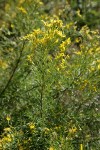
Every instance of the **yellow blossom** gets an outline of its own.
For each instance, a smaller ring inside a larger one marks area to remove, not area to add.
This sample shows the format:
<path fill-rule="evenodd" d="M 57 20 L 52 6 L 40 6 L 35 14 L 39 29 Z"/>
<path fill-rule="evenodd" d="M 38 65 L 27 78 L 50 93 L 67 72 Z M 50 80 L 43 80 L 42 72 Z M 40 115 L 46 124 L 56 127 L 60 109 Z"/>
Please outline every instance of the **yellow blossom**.
<path fill-rule="evenodd" d="M 47 133 L 51 130 L 48 128 L 44 128 L 44 129 L 45 134 L 49 134 Z"/>
<path fill-rule="evenodd" d="M 61 60 L 63 64 L 65 63 L 65 59 L 63 59 Z"/>
<path fill-rule="evenodd" d="M 93 53 L 93 48 L 90 48 L 88 52 L 91 56 Z"/>
<path fill-rule="evenodd" d="M 59 126 L 56 126 L 55 129 L 58 130 L 62 127 Z M 59 82 L 58 84 L 60 85 L 62 83 Z"/>
<path fill-rule="evenodd" d="M 28 34 L 25 36 L 21 37 L 21 40 L 29 40 L 35 36 L 31 33 L 29 34 Z"/>
<path fill-rule="evenodd" d="M 70 29 L 70 27 L 74 25 L 73 24 L 72 22 L 68 24 L 67 23 L 65 27 L 68 29 Z"/>
<path fill-rule="evenodd" d="M 83 87 L 82 85 L 80 89 L 82 90 L 87 86 L 88 82 L 87 80 L 82 81 L 84 82 L 83 85 Z"/>
<path fill-rule="evenodd" d="M 7 115 L 6 120 L 9 121 L 11 120 L 11 117 Z"/>
<path fill-rule="evenodd" d="M 4 128 L 4 131 L 7 132 L 11 131 L 11 128 L 7 127 L 9 128 Z"/>
<path fill-rule="evenodd" d="M 54 150 L 54 148 L 52 147 L 50 147 L 49 150 Z"/>
<path fill-rule="evenodd" d="M 89 134 L 87 134 L 86 137 L 88 139 L 92 136 Z"/>
<path fill-rule="evenodd" d="M 99 31 L 97 30 L 93 31 L 91 31 L 92 35 L 93 33 L 94 35 L 99 34 Z"/>
<path fill-rule="evenodd" d="M 47 69 L 47 72 L 50 73 L 51 72 L 50 69 Z"/>
<path fill-rule="evenodd" d="M 81 18 L 82 18 L 82 14 L 81 16 L 79 8 L 76 12 L 77 15 Z"/>
<path fill-rule="evenodd" d="M 80 48 L 83 49 L 84 49 L 84 45 L 80 44 Z"/>
<path fill-rule="evenodd" d="M 59 47 L 61 51 L 65 51 L 66 50 L 66 46 L 70 44 L 71 42 L 70 36 L 69 38 L 62 42 Z"/>
<path fill-rule="evenodd" d="M 29 126 L 29 128 L 33 130 L 34 128 L 35 130 L 35 124 L 34 123 L 30 123 Z"/>
<path fill-rule="evenodd" d="M 97 68 L 98 68 L 99 71 L 100 69 L 100 63 Z"/>
<path fill-rule="evenodd" d="M 68 46 L 71 42 L 70 36 L 66 41 L 65 41 Z"/>
<path fill-rule="evenodd" d="M 70 129 L 69 128 L 69 133 L 74 133 L 78 130 L 76 129 L 78 128 L 74 127 Z"/>
<path fill-rule="evenodd" d="M 7 136 L 4 136 L 2 140 L 4 142 L 11 142 L 12 140 L 12 138 L 10 134 L 7 134 Z"/>
<path fill-rule="evenodd" d="M 43 21 L 43 22 L 45 26 L 46 27 L 50 27 L 48 28 L 52 27 L 56 27 L 60 28 L 63 27 L 63 23 L 62 20 L 58 20 L 60 19 L 56 16 L 55 15 L 52 19 L 51 17 L 49 22 L 47 22 Z"/>
<path fill-rule="evenodd" d="M 88 37 L 89 36 L 91 35 L 89 35 L 90 31 L 89 27 L 86 25 L 82 27 L 80 31 L 81 34 L 84 34 Z M 91 37 L 90 38 L 91 40 Z"/>
<path fill-rule="evenodd" d="M 14 28 L 14 24 L 11 24 L 11 28 Z"/>
<path fill-rule="evenodd" d="M 61 68 L 57 67 L 57 71 L 61 70 L 59 69 Z"/>
<path fill-rule="evenodd" d="M 59 48 L 60 48 L 61 51 L 65 51 L 65 48 L 64 43 L 61 43 Z"/>
<path fill-rule="evenodd" d="M 75 40 L 76 43 L 80 43 L 78 42 L 82 41 L 81 37 L 77 37 Z"/>
<path fill-rule="evenodd" d="M 25 0 L 19 0 L 19 4 L 21 4 L 25 2 Z"/>
<path fill-rule="evenodd" d="M 66 55 L 62 52 L 58 54 L 56 58 L 57 59 L 65 56 Z"/>
<path fill-rule="evenodd" d="M 39 1 L 39 5 L 43 5 L 43 2 Z"/>
<path fill-rule="evenodd" d="M 82 51 L 73 52 L 77 55 L 81 55 L 82 53 Z"/>
<path fill-rule="evenodd" d="M 29 56 L 28 54 L 27 59 L 29 62 L 32 62 L 32 58 L 30 54 Z"/>
<path fill-rule="evenodd" d="M 84 80 L 84 85 L 86 86 L 88 82 L 88 80 Z"/>
<path fill-rule="evenodd" d="M 60 68 L 63 69 L 65 68 L 65 66 L 63 62 L 60 64 Z"/>
<path fill-rule="evenodd" d="M 27 14 L 27 10 L 26 12 L 25 8 L 21 7 L 18 7 L 18 11 L 19 9 L 22 13 Z"/>
<path fill-rule="evenodd" d="M 88 36 L 89 40 L 92 40 L 93 39 L 91 35 L 89 34 L 87 34 L 87 38 Z"/>
<path fill-rule="evenodd" d="M 1 60 L 0 61 L 0 66 L 2 69 L 6 69 L 8 67 L 7 63 Z"/>
<path fill-rule="evenodd" d="M 94 69 L 96 68 L 92 67 L 88 70 L 90 70 L 90 72 L 96 70 Z"/>
<path fill-rule="evenodd" d="M 100 63 L 100 59 L 98 59 L 97 62 Z"/>
<path fill-rule="evenodd" d="M 97 91 L 97 89 L 94 85 L 93 89 L 96 93 Z"/>
<path fill-rule="evenodd" d="M 28 143 L 28 140 L 24 140 L 24 142 L 23 140 L 24 144 Z"/>
<path fill-rule="evenodd" d="M 80 144 L 80 150 L 83 150 L 83 144 Z"/>
<path fill-rule="evenodd" d="M 71 57 L 68 55 L 66 55 L 66 58 L 69 59 Z"/>
<path fill-rule="evenodd" d="M 55 43 L 58 43 L 59 41 L 59 39 L 56 39 Z"/>
<path fill-rule="evenodd" d="M 65 35 L 62 31 L 58 30 L 54 30 L 54 34 L 56 34 L 61 37 L 63 37 L 61 38 L 65 37 Z"/>
<path fill-rule="evenodd" d="M 36 28 L 33 32 L 34 35 L 36 36 L 43 33 L 43 32 L 39 27 L 37 30 Z"/>
<path fill-rule="evenodd" d="M 46 43 L 50 40 L 49 37 L 43 37 L 43 38 L 39 40 L 39 44 L 40 43 L 43 45 L 48 44 Z"/>

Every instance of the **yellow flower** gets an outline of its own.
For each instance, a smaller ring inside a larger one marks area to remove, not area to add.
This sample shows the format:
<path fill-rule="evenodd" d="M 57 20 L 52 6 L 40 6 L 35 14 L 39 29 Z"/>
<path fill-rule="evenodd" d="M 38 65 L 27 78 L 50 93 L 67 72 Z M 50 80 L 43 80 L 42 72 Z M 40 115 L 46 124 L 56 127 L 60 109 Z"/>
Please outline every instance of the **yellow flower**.
<path fill-rule="evenodd" d="M 95 71 L 95 69 L 96 68 L 92 67 L 88 70 L 91 72 L 91 71 Z"/>
<path fill-rule="evenodd" d="M 55 34 L 63 38 L 64 36 L 65 38 L 65 35 L 62 31 L 58 30 L 54 30 L 54 34 Z"/>
<path fill-rule="evenodd" d="M 69 45 L 71 42 L 70 36 L 66 41 L 67 44 Z"/>
<path fill-rule="evenodd" d="M 97 91 L 97 89 L 94 85 L 93 89 L 96 93 Z"/>
<path fill-rule="evenodd" d="M 86 137 L 88 139 L 92 136 L 89 134 L 87 134 Z"/>
<path fill-rule="evenodd" d="M 61 70 L 59 69 L 61 68 L 57 67 L 57 71 Z"/>
<path fill-rule="evenodd" d="M 82 18 L 82 14 L 81 16 L 79 8 L 76 12 L 77 15 L 81 18 Z"/>
<path fill-rule="evenodd" d="M 31 123 L 29 124 L 29 128 L 33 130 L 34 128 L 35 130 L 35 124 Z"/>
<path fill-rule="evenodd" d="M 43 2 L 39 1 L 38 0 L 39 5 L 43 5 Z"/>
<path fill-rule="evenodd" d="M 11 24 L 11 28 L 14 28 L 14 24 Z"/>
<path fill-rule="evenodd" d="M 70 44 L 71 42 L 70 36 L 69 38 L 62 42 L 59 47 L 62 52 L 66 50 L 66 46 Z"/>
<path fill-rule="evenodd" d="M 28 143 L 28 140 L 24 140 L 24 142 L 23 140 L 24 144 Z"/>
<path fill-rule="evenodd" d="M 54 148 L 52 147 L 50 147 L 49 150 L 54 150 Z"/>
<path fill-rule="evenodd" d="M 98 70 L 100 70 L 100 63 L 98 66 Z"/>
<path fill-rule="evenodd" d="M 73 23 L 72 22 L 68 24 L 67 23 L 65 27 L 68 29 L 71 29 L 69 28 L 73 26 Z"/>
<path fill-rule="evenodd" d="M 8 142 L 11 142 L 12 140 L 10 133 L 9 135 L 8 133 L 7 138 Z"/>
<path fill-rule="evenodd" d="M 9 133 L 6 137 L 5 135 L 2 140 L 5 142 L 11 142 L 12 140 L 11 135 Z"/>
<path fill-rule="evenodd" d="M 75 41 L 77 43 L 79 43 L 81 39 L 80 38 L 76 38 Z"/>
<path fill-rule="evenodd" d="M 2 69 L 6 69 L 8 67 L 7 63 L 1 60 L 0 61 L 0 66 Z"/>
<path fill-rule="evenodd" d="M 47 71 L 47 73 L 50 73 L 51 72 L 48 68 Z"/>
<path fill-rule="evenodd" d="M 81 55 L 83 53 L 80 51 L 74 52 L 76 55 Z"/>
<path fill-rule="evenodd" d="M 47 133 L 51 130 L 48 128 L 44 128 L 44 129 L 45 134 L 49 134 Z"/>
<path fill-rule="evenodd" d="M 68 55 L 66 55 L 66 58 L 69 59 L 71 57 Z"/>
<path fill-rule="evenodd" d="M 74 127 L 70 129 L 69 128 L 69 133 L 74 133 L 78 130 L 76 129 L 78 128 Z"/>
<path fill-rule="evenodd" d="M 27 58 L 28 61 L 31 62 L 32 62 L 32 56 L 28 55 Z"/>
<path fill-rule="evenodd" d="M 62 127 L 59 126 L 56 126 L 55 129 L 58 130 Z M 57 83 L 60 85 L 62 83 Z"/>
<path fill-rule="evenodd" d="M 100 51 L 100 47 L 97 47 L 96 50 L 98 53 Z"/>
<path fill-rule="evenodd" d="M 11 120 L 11 117 L 7 115 L 6 120 L 9 121 Z"/>
<path fill-rule="evenodd" d="M 61 43 L 59 49 L 60 47 L 60 49 L 62 52 L 65 51 L 65 47 L 64 43 Z"/>
<path fill-rule="evenodd" d="M 18 11 L 19 9 L 22 13 L 27 14 L 27 10 L 26 12 L 25 8 L 21 7 L 18 7 Z"/>
<path fill-rule="evenodd" d="M 36 36 L 40 34 L 43 34 L 43 32 L 39 27 L 37 30 L 36 28 L 33 32 L 34 35 Z"/>
<path fill-rule="evenodd" d="M 56 38 L 55 43 L 58 43 L 59 41 L 59 39 L 57 39 Z"/>
<path fill-rule="evenodd" d="M 96 61 L 98 62 L 99 63 L 100 63 L 100 59 Z"/>
<path fill-rule="evenodd" d="M 11 131 L 11 128 L 5 128 L 4 131 L 7 132 Z"/>
<path fill-rule="evenodd" d="M 84 49 L 84 45 L 80 44 L 80 48 L 83 49 Z"/>
<path fill-rule="evenodd" d="M 83 150 L 83 144 L 80 144 L 80 150 Z"/>
<path fill-rule="evenodd" d="M 29 40 L 33 38 L 34 38 L 34 34 L 30 33 L 31 34 L 27 34 L 27 35 L 20 38 L 22 40 Z"/>
<path fill-rule="evenodd" d="M 21 4 L 25 2 L 25 0 L 19 0 L 19 4 Z"/>

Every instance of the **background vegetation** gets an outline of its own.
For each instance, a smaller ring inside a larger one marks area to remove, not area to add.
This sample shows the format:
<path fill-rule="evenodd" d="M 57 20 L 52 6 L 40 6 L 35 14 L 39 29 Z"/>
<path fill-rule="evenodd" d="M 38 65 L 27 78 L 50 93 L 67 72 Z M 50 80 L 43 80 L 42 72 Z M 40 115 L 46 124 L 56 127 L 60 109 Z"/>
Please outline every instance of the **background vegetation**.
<path fill-rule="evenodd" d="M 0 134 L 1 132 L 0 146 L 1 150 L 99 150 L 100 146 L 99 130 L 100 126 L 99 116 L 100 112 L 99 110 L 100 88 L 100 54 L 99 31 L 100 27 L 99 22 L 100 22 L 99 15 L 99 0 L 70 0 L 42 0 L 44 1 L 36 0 L 16 0 L 12 1 L 1 0 L 0 3 L 0 105 Z"/>

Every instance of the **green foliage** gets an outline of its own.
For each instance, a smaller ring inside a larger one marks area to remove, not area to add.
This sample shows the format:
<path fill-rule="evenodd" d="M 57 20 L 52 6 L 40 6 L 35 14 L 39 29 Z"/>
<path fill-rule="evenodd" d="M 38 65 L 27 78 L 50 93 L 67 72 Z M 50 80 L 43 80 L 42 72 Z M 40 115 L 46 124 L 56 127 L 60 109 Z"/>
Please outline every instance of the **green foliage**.
<path fill-rule="evenodd" d="M 6 15 L 1 19 L 0 38 L 0 80 L 0 104 L 1 102 L 0 117 L 1 138 L 0 145 L 2 150 L 9 150 L 13 149 L 18 150 L 49 150 L 79 150 L 88 149 L 99 150 L 99 115 L 100 81 L 100 62 L 99 31 L 95 28 L 99 27 L 97 22 L 94 29 L 91 28 L 93 24 L 91 21 L 87 22 L 88 16 L 93 12 L 92 7 L 88 13 L 81 13 L 81 9 L 76 9 L 76 4 L 74 0 L 73 2 L 57 1 L 56 8 L 54 0 L 43 3 L 41 1 L 29 0 L 10 1 L 5 2 L 3 6 L 2 13 Z M 96 17 L 98 14 L 94 11 L 94 18 L 98 22 Z M 51 11 L 46 11 L 46 6 L 50 7 Z M 59 4 L 64 7 L 61 12 Z M 68 14 L 70 10 L 70 15 L 66 17 L 66 13 Z M 94 2 L 97 6 L 98 1 Z"/>

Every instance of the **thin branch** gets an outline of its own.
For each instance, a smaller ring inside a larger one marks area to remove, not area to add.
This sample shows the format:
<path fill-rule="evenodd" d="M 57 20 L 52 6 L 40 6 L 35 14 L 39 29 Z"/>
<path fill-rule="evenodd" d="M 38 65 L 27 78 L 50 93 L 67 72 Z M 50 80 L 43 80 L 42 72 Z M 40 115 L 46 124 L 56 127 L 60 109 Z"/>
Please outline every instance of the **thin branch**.
<path fill-rule="evenodd" d="M 20 50 L 20 55 L 13 70 L 11 75 L 7 83 L 2 91 L 1 90 L 0 96 L 3 95 L 6 90 L 11 82 L 14 75 L 17 69 L 21 59 L 23 50 L 24 49 L 24 45 L 23 43 L 23 47 L 21 51 Z"/>
<path fill-rule="evenodd" d="M 25 92 L 26 93 L 32 91 L 34 89 L 39 87 L 39 85 L 34 85 L 33 87 L 23 92 Z"/>

